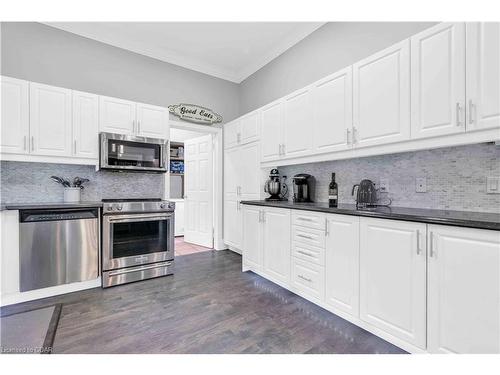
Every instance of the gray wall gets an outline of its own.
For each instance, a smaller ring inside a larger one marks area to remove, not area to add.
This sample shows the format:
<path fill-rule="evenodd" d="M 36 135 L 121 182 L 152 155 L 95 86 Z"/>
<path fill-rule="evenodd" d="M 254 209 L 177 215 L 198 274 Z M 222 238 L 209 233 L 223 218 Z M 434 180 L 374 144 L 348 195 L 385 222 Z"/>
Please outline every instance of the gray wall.
<path fill-rule="evenodd" d="M 162 106 L 184 102 L 202 105 L 212 109 L 223 116 L 225 122 L 238 116 L 238 104 L 239 86 L 233 83 L 128 51 L 73 34 L 38 23 L 19 23 L 1 22 L 1 74 L 13 77 L 62 87 Z"/>
<path fill-rule="evenodd" d="M 86 184 L 81 197 L 83 201 L 99 201 L 103 198 L 162 198 L 164 193 L 164 174 L 130 173 L 121 173 L 106 171 L 96 172 L 94 166 L 57 164 L 2 161 L 0 165 L 1 169 L 0 190 L 0 200 L 3 204 L 8 203 L 59 202 L 63 201 L 63 187 L 49 179 L 53 175 L 72 179 L 77 176 L 87 178 L 91 181 Z"/>
<path fill-rule="evenodd" d="M 423 30 L 432 26 L 436 22 L 421 22 L 417 23 L 405 22 L 335 22 L 324 25 L 242 82 L 240 89 L 240 115 L 260 107 L 291 92 L 350 65 L 370 55 Z"/>
<path fill-rule="evenodd" d="M 500 146 L 489 143 L 431 150 L 344 160 L 279 167 L 280 174 L 288 176 L 289 188 L 291 188 L 291 178 L 298 173 L 308 173 L 315 176 L 317 182 L 316 191 L 316 202 L 328 202 L 328 186 L 331 179 L 331 173 L 335 172 L 339 190 L 339 203 L 355 203 L 351 193 L 352 186 L 365 178 L 371 179 L 378 185 L 381 178 L 388 180 L 389 186 L 388 192 L 382 203 L 387 202 L 386 197 L 392 198 L 392 206 L 444 209 L 500 213 L 500 194 L 486 194 L 486 176 L 500 176 Z M 427 177 L 427 193 L 415 193 L 415 177 Z"/>

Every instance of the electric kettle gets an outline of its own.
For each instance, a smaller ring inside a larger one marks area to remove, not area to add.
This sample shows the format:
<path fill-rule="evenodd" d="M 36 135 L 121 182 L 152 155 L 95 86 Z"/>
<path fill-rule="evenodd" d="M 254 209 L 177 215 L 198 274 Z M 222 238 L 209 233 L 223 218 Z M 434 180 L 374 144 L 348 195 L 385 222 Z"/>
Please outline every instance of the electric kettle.
<path fill-rule="evenodd" d="M 352 189 L 352 196 L 356 196 L 356 208 L 360 207 L 364 208 L 365 207 L 372 207 L 377 205 L 377 190 L 375 187 L 375 183 L 367 179 L 363 179 L 359 184 L 355 184 Z M 354 194 L 356 190 L 356 195 Z"/>

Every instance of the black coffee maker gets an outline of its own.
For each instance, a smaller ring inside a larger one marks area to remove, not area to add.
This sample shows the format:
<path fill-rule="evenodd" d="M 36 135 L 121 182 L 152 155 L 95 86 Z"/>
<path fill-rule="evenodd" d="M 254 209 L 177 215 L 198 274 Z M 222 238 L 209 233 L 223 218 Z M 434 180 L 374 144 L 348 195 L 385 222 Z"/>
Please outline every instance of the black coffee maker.
<path fill-rule="evenodd" d="M 293 201 L 298 203 L 309 202 L 313 202 L 314 196 L 315 180 L 313 176 L 308 174 L 298 174 L 293 177 Z"/>

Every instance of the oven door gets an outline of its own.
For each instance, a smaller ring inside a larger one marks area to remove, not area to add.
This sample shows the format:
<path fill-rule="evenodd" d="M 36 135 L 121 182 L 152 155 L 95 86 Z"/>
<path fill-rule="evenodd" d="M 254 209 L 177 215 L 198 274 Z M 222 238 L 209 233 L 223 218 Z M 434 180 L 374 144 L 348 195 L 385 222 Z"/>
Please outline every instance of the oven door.
<path fill-rule="evenodd" d="M 116 215 L 105 215 L 103 218 L 103 270 L 109 270 L 157 262 L 172 260 L 174 259 L 174 212 L 169 213 L 130 214 Z"/>

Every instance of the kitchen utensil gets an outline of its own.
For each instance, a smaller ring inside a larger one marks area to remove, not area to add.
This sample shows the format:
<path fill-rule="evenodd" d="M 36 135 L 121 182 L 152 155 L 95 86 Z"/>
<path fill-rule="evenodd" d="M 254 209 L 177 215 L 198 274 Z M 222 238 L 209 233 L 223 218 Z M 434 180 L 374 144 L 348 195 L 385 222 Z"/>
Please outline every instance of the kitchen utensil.
<path fill-rule="evenodd" d="M 356 197 L 356 208 L 361 207 L 363 208 L 368 207 L 372 207 L 377 205 L 377 190 L 374 183 L 371 180 L 365 179 L 358 184 L 355 184 L 352 189 L 352 195 Z"/>
<path fill-rule="evenodd" d="M 292 178 L 293 184 L 293 188 L 294 192 L 293 199 L 294 202 L 313 202 L 314 194 L 315 180 L 313 176 L 308 174 L 297 174 Z"/>
<path fill-rule="evenodd" d="M 268 201 L 280 201 L 284 200 L 288 190 L 286 183 L 282 183 L 279 173 L 278 169 L 272 169 L 270 173 L 269 178 L 266 182 L 264 186 L 264 191 L 271 195 L 264 200 Z"/>

